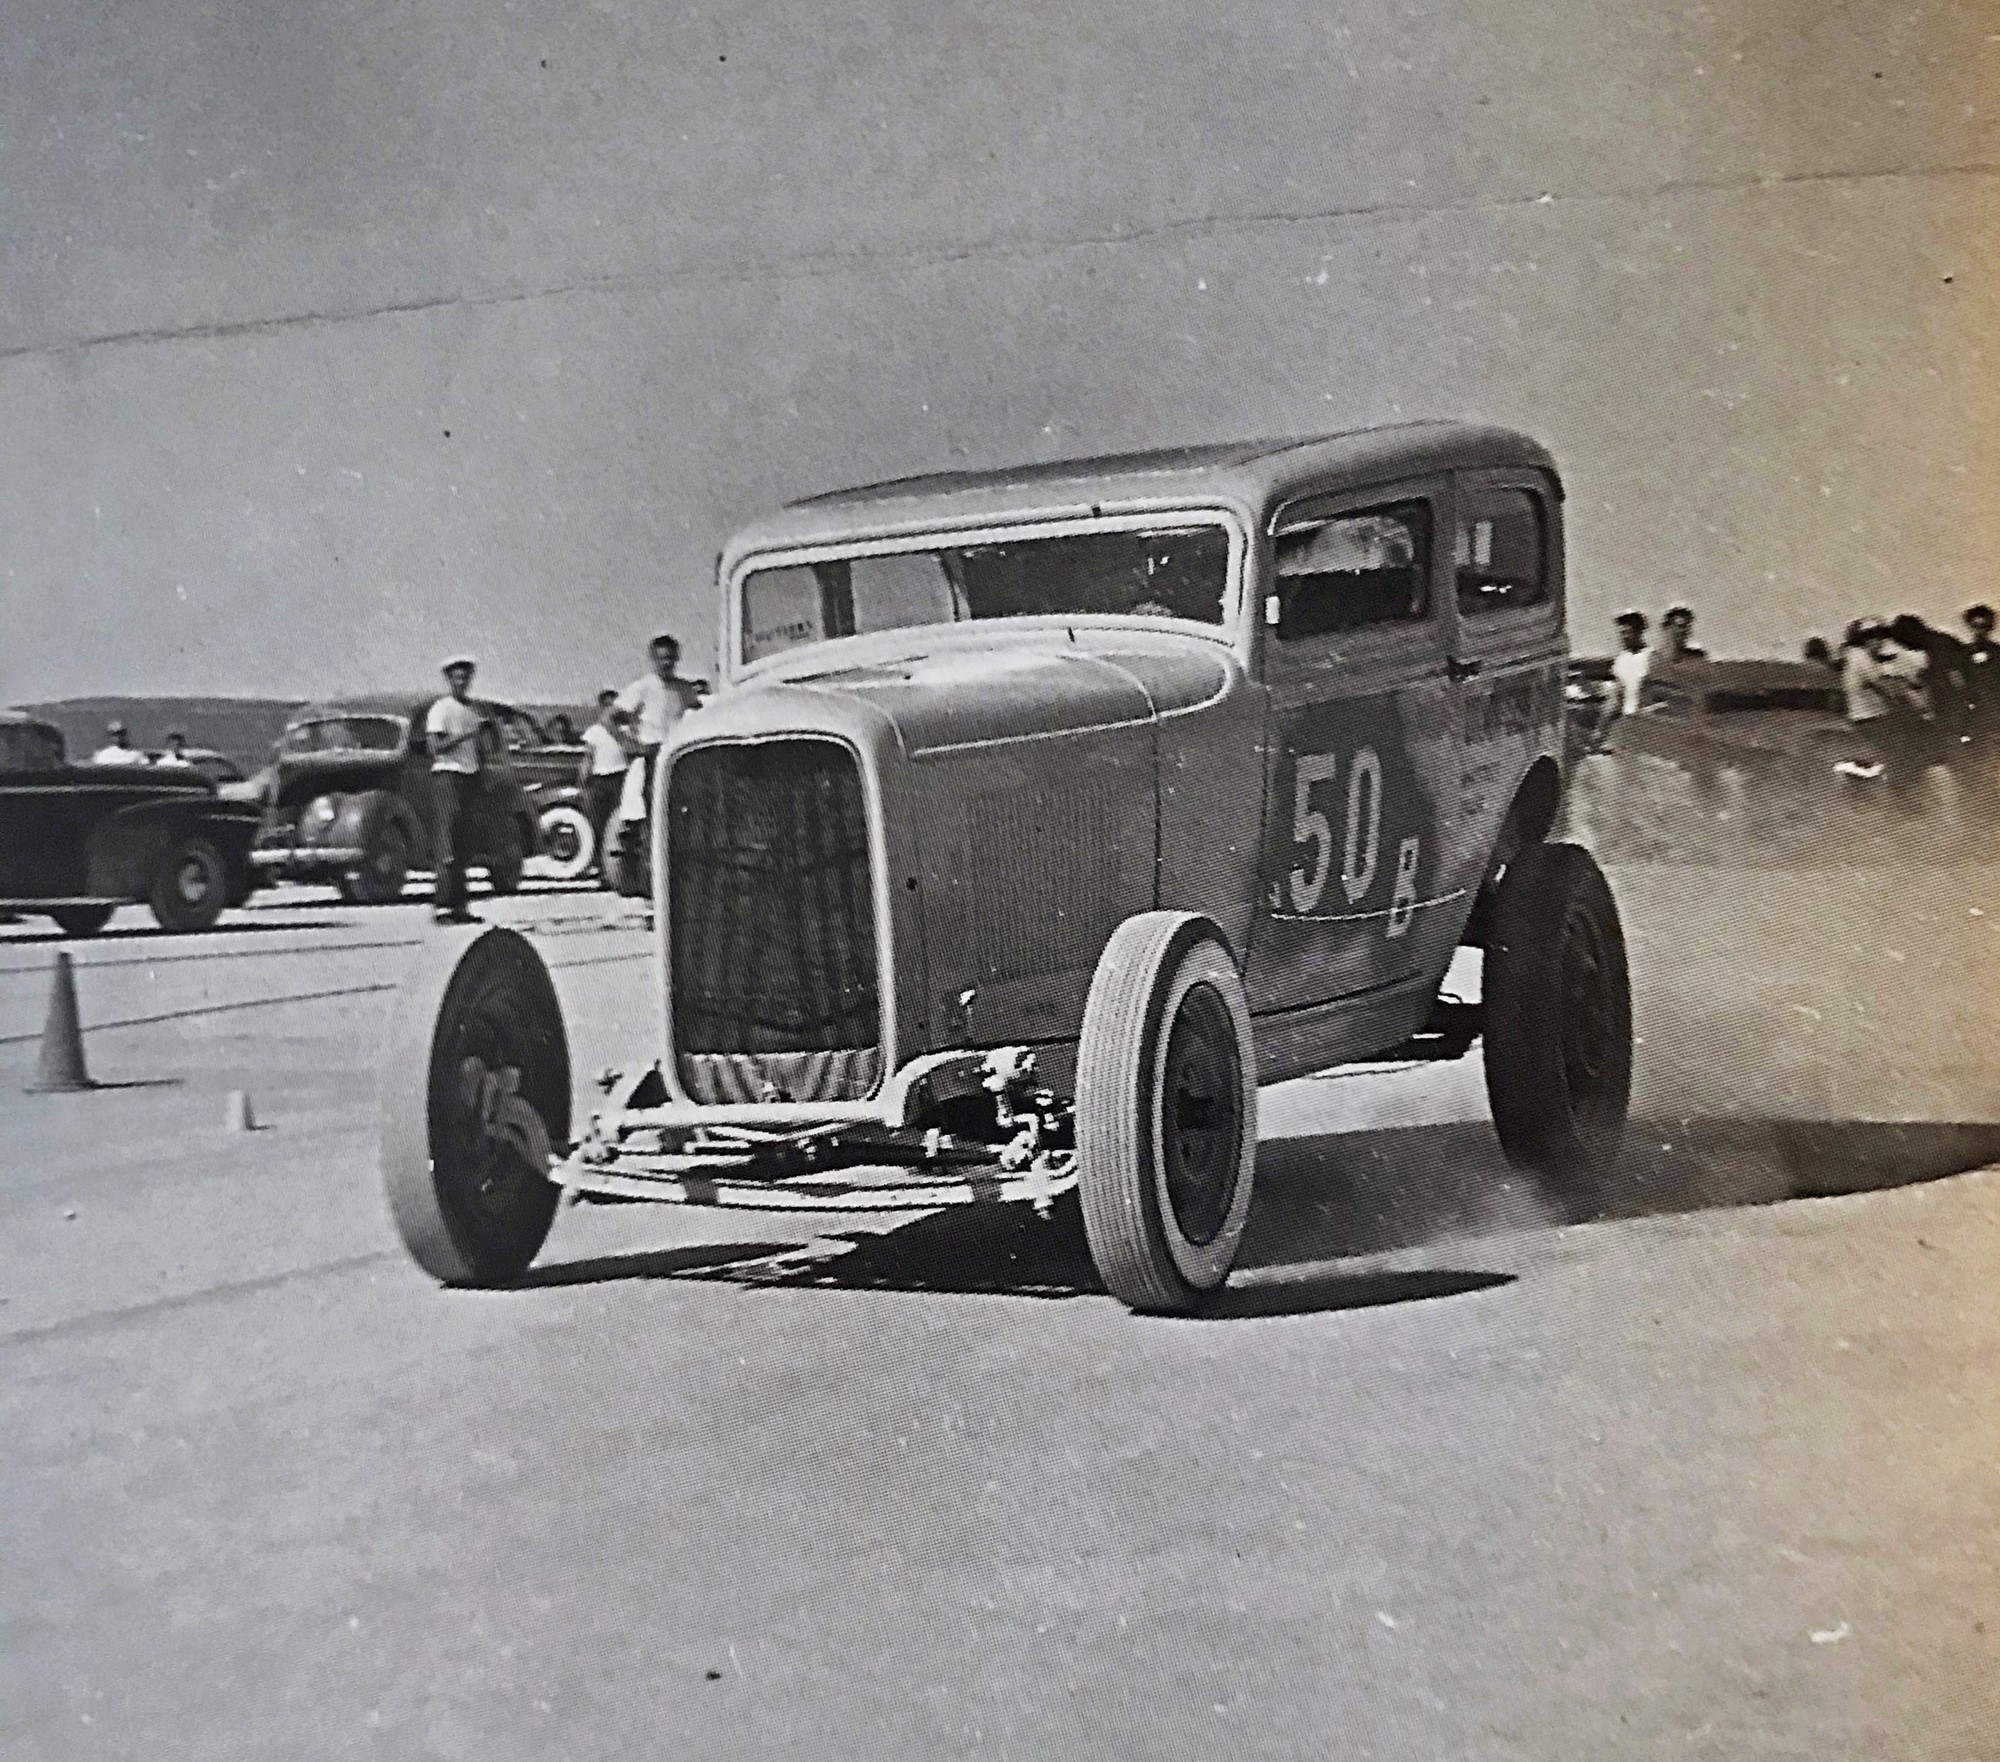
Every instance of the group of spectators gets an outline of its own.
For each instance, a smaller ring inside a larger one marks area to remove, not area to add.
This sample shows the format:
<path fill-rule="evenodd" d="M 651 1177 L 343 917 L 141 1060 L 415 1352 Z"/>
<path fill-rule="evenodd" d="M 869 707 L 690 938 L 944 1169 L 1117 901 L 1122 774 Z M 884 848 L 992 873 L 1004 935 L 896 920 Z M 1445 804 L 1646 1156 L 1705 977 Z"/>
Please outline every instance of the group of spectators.
<path fill-rule="evenodd" d="M 92 754 L 89 762 L 94 765 L 155 766 L 166 768 L 193 768 L 193 761 L 187 756 L 185 735 L 177 730 L 168 734 L 165 749 L 156 755 L 132 745 L 128 726 L 121 720 L 113 720 L 107 725 L 107 742 Z"/>
<path fill-rule="evenodd" d="M 1620 646 L 1611 666 L 1613 688 L 1606 709 L 1606 727 L 1621 716 L 1637 714 L 1642 706 L 1645 683 L 1657 667 L 1706 660 L 1709 652 L 1694 641 L 1695 613 L 1685 604 L 1670 607 L 1660 619 L 1661 640 L 1656 647 L 1649 639 L 1649 619 L 1639 610 L 1626 610 L 1616 618 Z"/>
<path fill-rule="evenodd" d="M 1893 799 L 1911 807 L 1925 772 L 1935 764 L 1948 765 L 1976 806 L 2000 803 L 2000 642 L 1995 642 L 1995 609 L 1983 603 L 1966 608 L 1962 638 L 1907 612 L 1892 619 L 1858 618 L 1848 625 L 1838 650 L 1818 635 L 1806 640 L 1802 657 L 1837 675 L 1848 720 L 1873 748 L 1873 761 L 1849 761 L 1843 768 L 1856 775 L 1883 778 Z M 1650 641 L 1647 615 L 1634 609 L 1618 616 L 1619 650 L 1614 658 L 1605 725 L 1641 709 L 1646 681 L 1660 668 L 1707 658 L 1707 652 L 1693 641 L 1694 613 L 1682 604 L 1662 615 L 1658 645 Z"/>
<path fill-rule="evenodd" d="M 644 799 L 649 799 L 657 757 L 676 721 L 703 700 L 704 682 L 679 677 L 680 643 L 664 632 L 649 643 L 649 670 L 622 690 L 606 689 L 598 694 L 596 720 L 583 731 L 579 778 L 595 838 L 596 864 L 601 873 L 608 827 L 636 764 Z M 432 761 L 433 841 L 437 880 L 435 914 L 440 922 L 468 923 L 465 865 L 454 844 L 454 828 L 469 809 L 488 755 L 485 718 L 469 695 L 477 663 L 468 656 L 448 659 L 441 668 L 448 690 L 430 706 L 425 719 L 425 739 Z"/>
<path fill-rule="evenodd" d="M 1837 653 L 1822 639 L 1809 639 L 1804 657 L 1838 671 L 1848 720 L 1869 736 L 1892 796 L 1907 804 L 1925 772 L 1936 763 L 1950 767 L 1976 804 L 1984 806 L 2000 787 L 2000 643 L 1995 643 L 1995 609 L 1981 602 L 1964 612 L 1965 637 L 1956 636 L 1906 612 L 1890 620 L 1862 618 L 1849 623 Z"/>

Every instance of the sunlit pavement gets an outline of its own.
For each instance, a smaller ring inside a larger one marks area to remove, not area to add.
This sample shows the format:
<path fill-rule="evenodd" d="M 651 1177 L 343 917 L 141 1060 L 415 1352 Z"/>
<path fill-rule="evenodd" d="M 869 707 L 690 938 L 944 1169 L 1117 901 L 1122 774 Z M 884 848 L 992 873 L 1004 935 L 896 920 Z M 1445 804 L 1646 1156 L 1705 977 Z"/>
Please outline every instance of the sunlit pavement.
<path fill-rule="evenodd" d="M 428 927 L 425 904 L 357 909 L 315 889 L 278 890 L 206 937 L 162 938 L 135 909 L 90 943 L 60 943 L 33 921 L 0 929 L 0 1340 L 7 1464 L 0 1741 L 11 1757 L 1133 1755 L 1203 1748 L 1298 1756 L 1880 1756 L 1989 1757 L 2000 1722 L 2000 1175 L 2000 1083 L 1994 1063 L 1995 871 L 1739 878 L 1652 869 L 1617 876 L 1638 965 L 1642 1077 L 1628 1162 L 1583 1223 L 1499 1163 L 1471 1064 L 1314 1078 L 1265 1093 L 1259 1206 L 1243 1267 L 1211 1320 L 1136 1320 L 1100 1293 L 1073 1234 L 1019 1211 L 851 1222 L 610 1206 L 566 1216 L 525 1288 L 496 1295 L 438 1291 L 406 1262 L 382 1215 L 373 1164 L 377 1070 L 394 982 Z M 557 974 L 582 1074 L 645 1045 L 652 1000 L 642 908 L 586 889 L 542 887 L 478 909 L 529 931 Z M 56 946 L 73 956 L 95 1093 L 25 1097 Z M 239 1090 L 261 1129 L 228 1129 Z"/>

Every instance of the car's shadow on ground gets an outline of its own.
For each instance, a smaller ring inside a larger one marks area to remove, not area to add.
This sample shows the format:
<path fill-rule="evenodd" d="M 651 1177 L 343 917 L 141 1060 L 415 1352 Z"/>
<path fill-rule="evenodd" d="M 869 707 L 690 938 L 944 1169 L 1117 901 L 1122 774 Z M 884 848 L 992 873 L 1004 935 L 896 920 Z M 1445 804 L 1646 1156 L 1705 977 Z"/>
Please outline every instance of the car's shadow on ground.
<path fill-rule="evenodd" d="M 1514 1274 L 1463 1266 L 1404 1271 L 1337 1264 L 1449 1242 L 1469 1246 L 1496 1236 L 1582 1221 L 1698 1212 L 1884 1189 L 1942 1178 L 2000 1159 L 2000 1123 L 1887 1123 L 1708 1118 L 1633 1123 L 1617 1176 L 1596 1194 L 1561 1197 L 1508 1168 L 1485 1121 L 1266 1141 L 1259 1152 L 1257 1202 L 1235 1275 L 1205 1313 L 1214 1318 L 1323 1312 L 1462 1295 L 1512 1282 Z M 655 1278 L 726 1281 L 737 1285 L 1060 1298 L 1102 1292 L 1072 1199 L 1041 1220 L 1026 1206 L 949 1208 L 879 1232 L 858 1231 L 789 1242 L 733 1242 L 552 1265 L 529 1275 L 534 1286 Z"/>

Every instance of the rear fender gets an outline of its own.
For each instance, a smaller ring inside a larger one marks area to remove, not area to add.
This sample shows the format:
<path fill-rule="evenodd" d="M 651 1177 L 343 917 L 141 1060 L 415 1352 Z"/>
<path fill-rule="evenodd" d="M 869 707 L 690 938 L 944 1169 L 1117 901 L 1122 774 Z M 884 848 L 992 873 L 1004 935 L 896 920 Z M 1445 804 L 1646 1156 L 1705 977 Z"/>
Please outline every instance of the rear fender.
<path fill-rule="evenodd" d="M 1559 765 L 1545 754 L 1537 758 L 1523 777 L 1508 808 L 1460 940 L 1466 945 L 1483 947 L 1491 900 L 1507 865 L 1526 848 L 1543 842 L 1554 827 L 1562 802 L 1563 782 Z"/>
<path fill-rule="evenodd" d="M 92 896 L 138 898 L 148 893 L 154 872 L 174 841 L 201 827 L 201 800 L 183 800 L 143 802 L 124 808 L 98 822 L 89 835 L 86 853 L 87 890 Z"/>

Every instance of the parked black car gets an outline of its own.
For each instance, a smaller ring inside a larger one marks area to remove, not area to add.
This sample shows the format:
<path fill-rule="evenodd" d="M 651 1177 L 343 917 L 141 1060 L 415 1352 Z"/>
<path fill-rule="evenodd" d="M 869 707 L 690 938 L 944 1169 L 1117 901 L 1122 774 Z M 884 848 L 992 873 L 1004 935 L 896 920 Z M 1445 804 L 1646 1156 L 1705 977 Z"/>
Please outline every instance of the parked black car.
<path fill-rule="evenodd" d="M 335 882 L 344 897 L 365 904 L 398 899 L 410 870 L 431 868 L 430 759 L 421 735 L 428 702 L 399 697 L 369 697 L 311 706 L 295 713 L 284 732 L 265 792 L 262 824 L 251 859 L 261 876 Z M 537 811 L 523 784 L 518 760 L 540 740 L 532 720 L 511 706 L 481 701 L 488 731 L 478 807 L 458 827 L 468 867 L 483 867 L 496 894 L 517 890 L 526 857 L 538 849 Z"/>
<path fill-rule="evenodd" d="M 211 927 L 226 905 L 243 903 L 252 885 L 249 851 L 259 824 L 254 806 L 220 800 L 215 783 L 192 767 L 68 764 L 61 731 L 46 722 L 11 712 L 0 716 L 0 909 L 48 915 L 69 935 L 88 936 L 101 929 L 120 903 L 145 902 L 162 928 L 176 932 Z"/>

